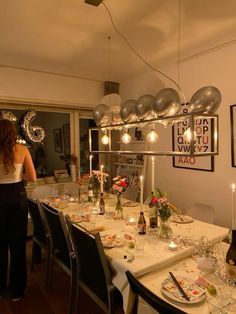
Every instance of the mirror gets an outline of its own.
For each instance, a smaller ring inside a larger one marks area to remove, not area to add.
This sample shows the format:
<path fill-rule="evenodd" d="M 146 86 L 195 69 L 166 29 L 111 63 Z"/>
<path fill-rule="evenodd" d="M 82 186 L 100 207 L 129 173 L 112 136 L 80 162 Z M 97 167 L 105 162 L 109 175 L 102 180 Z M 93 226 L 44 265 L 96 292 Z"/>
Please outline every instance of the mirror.
<path fill-rule="evenodd" d="M 38 178 L 53 176 L 55 169 L 64 169 L 65 165 L 64 161 L 59 157 L 70 152 L 70 114 L 66 113 L 37 111 L 37 114 L 33 123 L 40 126 L 44 129 L 46 134 L 43 145 L 38 143 L 29 143 L 29 147 L 35 167 Z M 26 112 L 28 110 L 23 110 L 0 108 L 0 111 L 10 111 L 16 116 L 17 120 L 15 123 L 18 133 L 20 130 L 20 122 L 22 117 Z"/>

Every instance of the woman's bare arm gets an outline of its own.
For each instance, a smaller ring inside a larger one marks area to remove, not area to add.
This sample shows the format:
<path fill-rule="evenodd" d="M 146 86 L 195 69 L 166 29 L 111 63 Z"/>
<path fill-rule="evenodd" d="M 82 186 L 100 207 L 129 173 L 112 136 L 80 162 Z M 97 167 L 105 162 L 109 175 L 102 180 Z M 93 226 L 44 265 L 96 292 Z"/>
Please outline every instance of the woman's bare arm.
<path fill-rule="evenodd" d="M 28 149 L 28 148 L 25 147 L 25 151 L 24 166 L 23 180 L 26 181 L 36 181 L 37 177 L 36 178 L 36 173 L 32 159 L 31 155 Z"/>

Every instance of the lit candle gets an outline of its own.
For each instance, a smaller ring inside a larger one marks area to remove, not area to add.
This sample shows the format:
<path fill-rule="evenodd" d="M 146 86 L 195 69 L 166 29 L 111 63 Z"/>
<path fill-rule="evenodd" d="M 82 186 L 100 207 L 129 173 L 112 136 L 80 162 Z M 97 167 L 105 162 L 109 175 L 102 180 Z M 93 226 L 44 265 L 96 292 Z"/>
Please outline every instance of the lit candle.
<path fill-rule="evenodd" d="M 93 155 L 91 155 L 89 156 L 90 164 L 90 176 L 92 176 L 92 161 Z"/>
<path fill-rule="evenodd" d="M 103 193 L 103 167 L 105 166 L 101 165 L 101 177 L 100 188 L 100 192 Z"/>
<path fill-rule="evenodd" d="M 235 221 L 235 213 L 234 215 L 235 209 L 235 199 L 234 201 L 235 187 L 236 189 L 234 182 L 231 186 L 232 190 L 232 228 L 234 231 L 236 226 Z"/>
<path fill-rule="evenodd" d="M 142 213 L 143 210 L 143 177 L 141 174 L 140 179 L 140 202 L 141 206 L 140 207 Z"/>
<path fill-rule="evenodd" d="M 170 250 L 177 250 L 177 245 L 172 241 L 171 241 L 168 246 Z"/>
<path fill-rule="evenodd" d="M 151 167 L 152 175 L 152 186 L 151 189 L 152 187 L 152 192 L 154 192 L 154 158 L 156 157 L 152 156 L 151 160 L 152 158 L 152 169 Z"/>
<path fill-rule="evenodd" d="M 133 217 L 129 217 L 128 222 L 131 226 L 132 225 L 136 223 L 136 219 Z"/>

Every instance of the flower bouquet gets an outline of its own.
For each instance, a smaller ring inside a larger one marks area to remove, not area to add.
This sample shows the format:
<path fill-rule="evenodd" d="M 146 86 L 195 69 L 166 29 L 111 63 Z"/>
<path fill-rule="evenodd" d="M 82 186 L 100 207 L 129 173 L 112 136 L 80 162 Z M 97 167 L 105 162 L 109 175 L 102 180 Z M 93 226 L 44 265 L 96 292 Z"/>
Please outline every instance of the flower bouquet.
<path fill-rule="evenodd" d="M 124 177 L 118 176 L 113 178 L 113 182 L 112 189 L 116 192 L 117 196 L 117 199 L 116 208 L 115 208 L 122 219 L 123 217 L 123 209 L 121 201 L 121 196 L 122 194 L 126 189 L 128 185 L 128 184 L 126 180 L 128 180 Z"/>
<path fill-rule="evenodd" d="M 89 184 L 91 184 L 93 188 L 94 192 L 94 198 L 97 199 L 99 198 L 99 192 L 101 181 L 101 171 L 97 170 L 93 170 L 91 176 L 89 176 Z M 107 181 L 107 177 L 110 175 L 107 173 L 103 172 L 102 175 L 103 183 Z"/>
<path fill-rule="evenodd" d="M 160 219 L 160 237 L 163 238 L 169 238 L 169 237 L 172 233 L 172 231 L 169 225 L 169 218 L 171 217 L 172 213 L 173 207 L 170 203 L 169 199 L 167 198 L 167 194 L 162 192 L 158 189 L 157 188 L 156 194 L 157 195 L 153 197 L 151 201 L 151 203 L 156 204 L 158 211 Z"/>

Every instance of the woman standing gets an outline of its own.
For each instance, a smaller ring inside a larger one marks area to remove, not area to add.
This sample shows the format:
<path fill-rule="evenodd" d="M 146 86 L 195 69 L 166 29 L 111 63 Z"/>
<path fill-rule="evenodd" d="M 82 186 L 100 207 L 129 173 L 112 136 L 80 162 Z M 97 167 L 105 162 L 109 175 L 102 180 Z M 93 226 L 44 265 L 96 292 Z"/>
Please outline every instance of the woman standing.
<path fill-rule="evenodd" d="M 10 254 L 9 285 L 9 290 L 14 301 L 20 300 L 24 294 L 26 288 L 27 278 L 26 253 L 27 225 L 28 217 L 28 208 L 26 191 L 23 181 L 36 181 L 36 175 L 31 156 L 28 149 L 24 146 L 16 143 L 17 135 L 14 124 L 8 120 L 2 119 L 0 122 L 0 297 L 4 294 L 7 288 L 8 250 Z"/>

